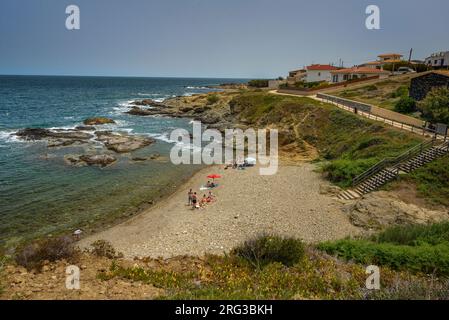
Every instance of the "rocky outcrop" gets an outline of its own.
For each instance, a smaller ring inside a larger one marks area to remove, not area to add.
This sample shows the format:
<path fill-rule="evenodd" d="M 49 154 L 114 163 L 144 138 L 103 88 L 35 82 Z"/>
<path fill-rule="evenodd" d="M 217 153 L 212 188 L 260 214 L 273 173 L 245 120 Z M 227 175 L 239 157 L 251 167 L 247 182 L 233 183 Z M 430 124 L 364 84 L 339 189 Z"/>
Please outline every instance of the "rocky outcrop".
<path fill-rule="evenodd" d="M 83 121 L 84 125 L 92 126 L 93 125 L 113 124 L 115 123 L 115 121 L 111 119 L 103 117 L 95 117 L 93 118 L 89 118 Z"/>
<path fill-rule="evenodd" d="M 77 166 L 86 166 L 84 165 L 93 166 L 97 166 L 104 167 L 112 164 L 116 162 L 117 158 L 111 155 L 105 154 L 102 154 L 98 155 L 66 155 L 64 158 L 66 162 L 66 163 Z"/>
<path fill-rule="evenodd" d="M 97 129 L 93 126 L 78 126 L 74 128 L 76 129 L 74 130 L 85 131 L 94 131 Z"/>
<path fill-rule="evenodd" d="M 150 145 L 156 141 L 151 137 L 137 136 L 131 135 L 124 133 L 116 133 L 109 131 L 97 131 L 95 133 L 97 137 L 96 140 L 103 143 L 107 149 L 112 150 L 118 153 L 126 153 L 134 151 Z"/>
<path fill-rule="evenodd" d="M 164 107 L 164 104 L 160 102 L 155 101 L 150 99 L 146 99 L 138 101 L 134 101 L 130 104 L 137 106 L 147 106 L 160 107 Z"/>
<path fill-rule="evenodd" d="M 84 142 L 89 139 L 93 137 L 91 134 L 74 130 L 68 130 L 60 129 L 52 130 L 40 128 L 27 128 L 19 131 L 15 135 L 24 140 L 47 140 L 55 142 L 58 141 L 62 144 L 68 145 L 73 143 L 77 141 L 80 142 Z"/>
<path fill-rule="evenodd" d="M 447 212 L 427 209 L 419 207 L 413 204 L 408 204 L 400 200 L 393 197 L 386 192 L 377 192 L 368 195 L 364 198 L 344 206 L 343 211 L 348 214 L 351 223 L 358 227 L 362 227 L 366 229 L 379 230 L 392 225 L 420 224 L 440 222 L 449 219 L 449 213 Z"/>

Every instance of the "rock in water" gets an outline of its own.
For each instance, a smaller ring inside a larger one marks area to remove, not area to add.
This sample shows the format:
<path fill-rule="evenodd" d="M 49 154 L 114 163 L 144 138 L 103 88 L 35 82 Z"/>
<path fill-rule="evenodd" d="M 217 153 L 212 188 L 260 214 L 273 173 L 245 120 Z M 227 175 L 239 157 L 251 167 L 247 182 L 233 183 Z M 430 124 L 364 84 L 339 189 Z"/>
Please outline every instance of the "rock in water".
<path fill-rule="evenodd" d="M 90 165 L 95 165 L 103 167 L 110 165 L 117 161 L 117 158 L 111 155 L 103 154 L 101 155 L 66 155 L 65 158 L 66 163 L 73 165 L 79 166 Z"/>
<path fill-rule="evenodd" d="M 108 131 L 98 131 L 96 133 L 98 141 L 103 142 L 106 147 L 107 148 L 118 153 L 126 153 L 134 151 L 153 144 L 155 141 L 152 137 L 135 136 L 123 133 L 115 133 Z"/>
<path fill-rule="evenodd" d="M 78 126 L 74 128 L 76 129 L 74 130 L 85 131 L 94 131 L 96 130 L 94 126 Z"/>
<path fill-rule="evenodd" d="M 113 163 L 117 161 L 117 158 L 111 155 L 108 155 L 104 154 L 102 155 L 84 155 L 80 156 L 80 160 L 84 161 L 85 162 L 89 165 L 98 165 L 102 167 L 104 167 Z"/>
<path fill-rule="evenodd" d="M 93 137 L 92 135 L 88 133 L 71 130 L 54 130 L 54 131 L 46 129 L 40 128 L 25 128 L 27 129 L 20 130 L 15 134 L 22 139 L 29 140 L 57 139 L 61 139 L 82 140 L 87 140 Z"/>
<path fill-rule="evenodd" d="M 117 123 L 113 120 L 108 118 L 102 117 L 92 117 L 94 118 L 89 118 L 83 121 L 84 125 L 92 126 L 93 125 L 112 124 L 114 124 Z"/>
<path fill-rule="evenodd" d="M 41 140 L 47 137 L 48 137 L 51 132 L 51 131 L 47 129 L 37 128 L 25 128 L 27 129 L 19 130 L 15 135 L 23 139 L 28 140 Z"/>

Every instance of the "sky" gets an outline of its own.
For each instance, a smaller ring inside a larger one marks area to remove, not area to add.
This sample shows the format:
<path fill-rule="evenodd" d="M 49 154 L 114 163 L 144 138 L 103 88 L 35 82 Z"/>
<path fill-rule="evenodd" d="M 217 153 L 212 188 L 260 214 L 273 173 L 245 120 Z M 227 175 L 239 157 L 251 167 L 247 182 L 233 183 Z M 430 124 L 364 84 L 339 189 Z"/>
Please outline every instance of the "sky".
<path fill-rule="evenodd" d="M 423 59 L 432 53 L 449 49 L 449 18 L 449 0 L 310 0 L 49 0 L 0 0 L 0 74 L 131 76 L 166 77 L 266 78 L 285 76 L 289 71 L 314 63 L 338 63 L 341 58 L 346 67 L 375 59 L 378 54 L 395 52 L 404 54 L 408 58 L 409 50 L 413 48 L 413 59 Z M 380 10 L 380 30 L 369 30 L 364 26 L 367 16 L 365 12 L 367 5 L 377 5 Z M 80 8 L 80 30 L 67 30 L 65 24 L 67 16 L 66 7 L 73 4 Z"/>

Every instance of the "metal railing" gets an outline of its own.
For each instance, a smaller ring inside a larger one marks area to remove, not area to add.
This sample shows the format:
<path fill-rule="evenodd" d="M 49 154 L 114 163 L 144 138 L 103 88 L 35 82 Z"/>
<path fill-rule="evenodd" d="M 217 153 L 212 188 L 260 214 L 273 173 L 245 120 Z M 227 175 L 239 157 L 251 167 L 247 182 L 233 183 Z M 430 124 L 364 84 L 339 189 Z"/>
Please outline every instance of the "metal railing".
<path fill-rule="evenodd" d="M 432 139 L 432 140 L 424 142 L 408 150 L 402 154 L 396 157 L 392 157 L 384 159 L 353 179 L 352 183 L 353 187 L 354 187 L 383 170 L 389 167 L 391 172 L 397 174 L 399 173 L 399 169 L 398 165 L 403 162 L 410 160 L 417 155 L 422 153 L 423 151 L 427 150 L 435 145 L 436 139 Z"/>

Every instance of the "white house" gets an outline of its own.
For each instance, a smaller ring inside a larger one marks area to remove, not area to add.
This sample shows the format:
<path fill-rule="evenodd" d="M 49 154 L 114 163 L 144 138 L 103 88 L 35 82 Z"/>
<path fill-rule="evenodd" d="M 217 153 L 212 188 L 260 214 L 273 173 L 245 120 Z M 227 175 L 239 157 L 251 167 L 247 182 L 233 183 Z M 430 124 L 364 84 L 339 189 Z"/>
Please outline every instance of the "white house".
<path fill-rule="evenodd" d="M 305 81 L 309 83 L 312 82 L 320 82 L 322 81 L 331 82 L 332 78 L 331 71 L 334 71 L 340 69 L 336 67 L 331 65 L 312 64 L 314 65 L 307 66 L 306 69 L 306 74 Z"/>
<path fill-rule="evenodd" d="M 431 56 L 425 59 L 425 64 L 432 67 L 437 68 L 447 68 L 449 65 L 449 51 L 445 51 L 447 52 L 440 52 L 432 54 Z"/>
<path fill-rule="evenodd" d="M 354 67 L 352 68 L 342 69 L 331 71 L 332 79 L 331 83 L 338 83 L 351 80 L 360 79 L 377 76 L 381 79 L 386 78 L 390 75 L 390 72 L 374 68 L 366 67 Z"/>

